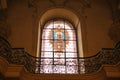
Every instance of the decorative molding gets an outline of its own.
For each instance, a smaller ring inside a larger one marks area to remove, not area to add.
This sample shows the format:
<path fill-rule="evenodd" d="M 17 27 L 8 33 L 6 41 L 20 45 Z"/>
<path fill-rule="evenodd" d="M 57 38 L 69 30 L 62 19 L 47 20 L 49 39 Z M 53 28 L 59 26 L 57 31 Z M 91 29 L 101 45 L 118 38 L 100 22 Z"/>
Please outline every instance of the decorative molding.
<path fill-rule="evenodd" d="M 48 0 L 55 6 L 65 6 L 67 4 L 68 0 Z"/>

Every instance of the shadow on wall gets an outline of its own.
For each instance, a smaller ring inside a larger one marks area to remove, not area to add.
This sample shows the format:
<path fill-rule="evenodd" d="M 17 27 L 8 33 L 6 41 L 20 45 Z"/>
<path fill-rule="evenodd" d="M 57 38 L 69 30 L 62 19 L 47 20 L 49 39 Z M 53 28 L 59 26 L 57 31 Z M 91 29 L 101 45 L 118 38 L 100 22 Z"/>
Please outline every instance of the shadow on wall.
<path fill-rule="evenodd" d="M 112 41 L 113 40 L 116 44 L 119 40 L 120 42 L 120 23 L 116 23 L 112 25 L 109 30 L 108 34 Z"/>

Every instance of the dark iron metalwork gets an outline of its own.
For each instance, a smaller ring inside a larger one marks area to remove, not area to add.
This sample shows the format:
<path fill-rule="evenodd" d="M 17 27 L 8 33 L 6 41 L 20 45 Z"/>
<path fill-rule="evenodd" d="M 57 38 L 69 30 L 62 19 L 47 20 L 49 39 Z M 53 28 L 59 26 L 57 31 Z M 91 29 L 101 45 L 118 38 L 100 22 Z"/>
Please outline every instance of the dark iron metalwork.
<path fill-rule="evenodd" d="M 35 57 L 30 55 L 26 52 L 25 51 L 23 48 L 12 48 L 8 41 L 5 39 L 1 37 L 0 38 L 0 56 L 4 58 L 11 64 L 24 65 L 25 69 L 29 72 L 35 74 L 41 74 L 41 72 L 40 67 L 42 66 L 40 60 L 41 62 L 40 57 Z M 118 42 L 114 48 L 102 48 L 100 52 L 97 52 L 99 53 L 95 55 L 90 57 L 79 57 L 79 68 L 78 70 L 80 71 L 77 71 L 81 74 L 87 74 L 92 73 L 97 71 L 101 68 L 102 64 L 114 65 L 118 63 L 120 60 L 120 42 Z"/>
<path fill-rule="evenodd" d="M 25 62 L 25 50 L 22 48 L 11 48 L 11 53 L 9 59 L 9 61 L 8 62 L 12 64 L 14 64 L 23 65 Z"/>

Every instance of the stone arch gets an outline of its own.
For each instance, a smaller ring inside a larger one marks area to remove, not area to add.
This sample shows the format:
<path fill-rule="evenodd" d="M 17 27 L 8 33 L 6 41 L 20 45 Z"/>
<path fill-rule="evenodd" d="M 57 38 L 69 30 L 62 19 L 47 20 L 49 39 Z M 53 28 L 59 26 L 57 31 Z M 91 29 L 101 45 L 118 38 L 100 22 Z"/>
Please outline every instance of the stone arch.
<path fill-rule="evenodd" d="M 46 21 L 47 21 L 54 18 L 61 18 L 69 20 L 72 24 L 73 22 L 73 24 L 76 28 L 77 29 L 77 33 L 78 47 L 79 54 L 80 56 L 78 57 L 83 57 L 83 53 L 86 53 L 87 49 L 86 42 L 85 36 L 86 38 L 85 24 L 84 17 L 79 15 L 79 16 L 75 13 L 72 11 L 67 9 L 59 8 L 53 8 L 55 9 L 50 9 L 46 11 L 40 16 L 39 21 L 39 26 L 37 30 L 38 30 L 37 33 L 38 34 L 37 37 L 38 38 L 37 41 L 37 57 L 39 57 L 40 48 L 40 44 L 41 40 L 40 42 L 41 30 L 42 26 L 44 25 Z"/>

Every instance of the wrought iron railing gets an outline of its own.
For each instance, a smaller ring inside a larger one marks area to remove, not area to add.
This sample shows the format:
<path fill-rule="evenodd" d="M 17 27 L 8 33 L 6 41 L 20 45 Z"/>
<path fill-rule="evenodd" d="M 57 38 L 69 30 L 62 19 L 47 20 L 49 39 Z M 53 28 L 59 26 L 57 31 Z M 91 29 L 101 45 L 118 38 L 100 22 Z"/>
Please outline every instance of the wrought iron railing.
<path fill-rule="evenodd" d="M 79 66 L 78 72 L 81 74 L 87 74 L 98 71 L 101 67 L 104 64 L 113 65 L 117 64 L 120 60 L 120 42 L 118 42 L 114 48 L 102 48 L 101 51 L 99 51 L 96 55 L 89 57 L 79 57 L 79 61 L 78 61 L 79 63 L 78 68 Z M 0 38 L 0 56 L 4 58 L 11 64 L 24 65 L 25 69 L 29 72 L 35 74 L 35 73 L 39 74 L 41 73 L 40 70 L 41 63 L 40 61 L 40 57 L 35 57 L 30 55 L 26 52 L 25 51 L 23 48 L 12 48 L 8 41 L 1 37 Z"/>

